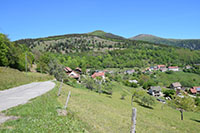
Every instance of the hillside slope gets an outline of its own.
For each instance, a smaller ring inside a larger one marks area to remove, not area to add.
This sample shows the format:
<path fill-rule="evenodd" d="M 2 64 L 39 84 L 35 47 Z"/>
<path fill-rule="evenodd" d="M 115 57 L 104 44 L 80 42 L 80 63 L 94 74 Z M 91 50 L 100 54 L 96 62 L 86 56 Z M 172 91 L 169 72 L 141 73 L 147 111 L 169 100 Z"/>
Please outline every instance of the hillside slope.
<path fill-rule="evenodd" d="M 37 73 L 33 73 L 29 72 L 27 74 L 16 69 L 8 68 L 4 67 L 0 67 L 0 91 L 3 90 L 7 89 L 21 85 L 26 84 L 33 82 L 49 80 L 52 80 L 53 78 L 54 77 L 46 74 Z"/>
<path fill-rule="evenodd" d="M 120 85 L 122 84 L 115 83 L 115 88 L 112 97 L 110 97 L 104 94 L 99 95 L 98 93 L 84 89 L 80 89 L 71 87 L 66 85 L 63 85 L 61 96 L 57 97 L 58 86 L 52 91 L 39 98 L 35 99 L 31 102 L 25 105 L 20 106 L 12 109 L 6 113 L 10 115 L 21 116 L 19 120 L 9 121 L 2 125 L 3 131 L 24 132 L 30 131 L 37 132 L 82 132 L 105 133 L 123 133 L 130 132 L 131 122 L 131 113 L 132 107 L 130 102 L 131 100 L 131 90 L 134 88 L 130 88 Z M 184 112 L 184 119 L 182 122 L 180 119 L 180 112 L 167 106 L 157 102 L 157 105 L 153 109 L 147 108 L 136 103 L 133 104 L 133 107 L 137 108 L 137 120 L 136 131 L 140 133 L 170 133 L 197 133 L 200 129 L 199 124 L 200 116 L 198 113 L 188 112 Z M 56 110 L 57 109 L 62 108 L 65 104 L 67 96 L 70 89 L 71 95 L 68 106 L 68 112 L 67 116 L 58 116 Z M 121 92 L 127 92 L 127 97 L 126 95 L 125 100 L 121 100 Z M 47 106 L 41 106 L 45 104 Z"/>
<path fill-rule="evenodd" d="M 106 33 L 102 31 L 97 31 L 93 32 L 84 34 L 69 34 L 65 35 L 53 36 L 43 38 L 31 39 L 24 39 L 16 41 L 15 42 L 15 43 L 20 44 L 25 44 L 30 48 L 33 50 L 37 50 L 51 52 L 62 53 L 81 52 L 93 50 L 92 51 L 102 50 L 110 48 L 117 48 L 115 49 L 121 48 L 127 45 L 127 41 L 129 41 L 121 37 L 114 35 L 110 33 Z M 134 42 L 136 41 L 132 41 L 130 42 Z"/>
<path fill-rule="evenodd" d="M 175 46 L 179 47 L 188 48 L 194 50 L 199 50 L 200 48 L 200 39 L 184 39 L 186 40 L 182 39 L 168 39 L 155 36 L 147 34 L 142 34 L 138 35 L 129 39 L 134 40 L 139 40 L 146 41 L 158 44 L 162 44 Z"/>

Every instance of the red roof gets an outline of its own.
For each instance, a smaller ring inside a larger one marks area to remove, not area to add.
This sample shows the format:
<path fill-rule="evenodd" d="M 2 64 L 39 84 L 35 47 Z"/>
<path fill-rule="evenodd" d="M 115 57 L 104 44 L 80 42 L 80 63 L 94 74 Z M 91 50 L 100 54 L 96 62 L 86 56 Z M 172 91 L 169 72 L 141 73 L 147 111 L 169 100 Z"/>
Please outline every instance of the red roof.
<path fill-rule="evenodd" d="M 63 69 L 67 72 L 72 72 L 72 69 L 68 67 L 66 67 Z"/>
<path fill-rule="evenodd" d="M 196 94 L 197 92 L 196 88 L 194 87 L 190 89 L 190 90 L 192 94 Z"/>
<path fill-rule="evenodd" d="M 193 87 L 190 89 L 191 92 L 193 91 L 194 93 L 200 92 L 200 86 Z M 193 90 L 191 91 L 191 90 Z"/>
<path fill-rule="evenodd" d="M 157 65 L 158 68 L 165 67 L 167 66 L 164 65 Z"/>
<path fill-rule="evenodd" d="M 171 69 L 175 69 L 179 67 L 177 66 L 170 66 L 167 68 Z"/>
<path fill-rule="evenodd" d="M 90 77 L 94 78 L 99 77 L 103 77 L 105 75 L 104 72 L 96 72 Z"/>

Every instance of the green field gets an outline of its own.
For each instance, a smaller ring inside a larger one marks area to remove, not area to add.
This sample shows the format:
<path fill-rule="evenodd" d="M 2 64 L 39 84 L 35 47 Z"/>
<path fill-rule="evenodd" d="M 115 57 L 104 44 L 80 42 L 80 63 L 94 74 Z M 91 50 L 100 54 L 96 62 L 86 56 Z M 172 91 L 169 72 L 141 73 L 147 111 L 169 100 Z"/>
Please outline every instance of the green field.
<path fill-rule="evenodd" d="M 163 84 L 163 85 L 168 87 L 171 83 L 175 82 L 179 82 L 185 87 L 195 86 L 199 86 L 200 84 L 200 75 L 192 73 L 178 72 L 173 72 L 172 74 L 168 74 L 160 72 L 155 76 L 157 76 L 155 80 Z"/>
<path fill-rule="evenodd" d="M 57 87 L 50 92 L 44 95 L 33 100 L 28 104 L 13 108 L 7 111 L 7 114 L 12 115 L 20 116 L 21 118 L 17 120 L 13 121 L 9 121 L 0 126 L 0 132 L 89 132 L 96 133 L 94 132 L 109 133 L 123 133 L 130 132 L 131 122 L 131 93 L 132 89 L 119 84 L 115 82 L 115 88 L 112 97 L 104 94 L 100 94 L 84 89 L 73 88 L 67 85 L 64 85 L 60 97 L 56 96 L 58 89 Z M 157 102 L 153 109 L 143 107 L 136 103 L 132 105 L 137 108 L 137 120 L 136 131 L 140 133 L 184 133 L 198 133 L 200 130 L 200 114 L 191 112 L 184 112 L 184 119 L 182 122 L 180 119 L 180 112 L 165 105 L 164 105 L 162 109 L 162 104 Z M 71 97 L 69 101 L 68 108 L 69 115 L 65 116 L 58 116 L 55 110 L 64 106 L 69 91 L 71 91 Z M 124 100 L 120 100 L 122 91 L 128 93 Z"/>
<path fill-rule="evenodd" d="M 25 84 L 33 82 L 49 80 L 52 80 L 53 78 L 53 77 L 46 74 L 34 73 L 28 72 L 27 74 L 18 70 L 10 68 L 2 67 L 0 67 L 0 90 L 4 90 L 9 88 L 14 87 Z"/>

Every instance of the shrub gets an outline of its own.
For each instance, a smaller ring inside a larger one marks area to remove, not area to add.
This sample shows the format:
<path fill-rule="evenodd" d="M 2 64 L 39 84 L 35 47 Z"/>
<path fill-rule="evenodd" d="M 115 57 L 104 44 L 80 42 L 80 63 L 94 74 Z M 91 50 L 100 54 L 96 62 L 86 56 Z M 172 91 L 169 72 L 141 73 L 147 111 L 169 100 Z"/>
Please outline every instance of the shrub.
<path fill-rule="evenodd" d="M 198 97 L 196 97 L 195 100 L 195 105 L 200 106 L 200 98 Z"/>
<path fill-rule="evenodd" d="M 121 95 L 121 99 L 124 100 L 127 94 L 126 93 L 122 93 Z"/>
<path fill-rule="evenodd" d="M 132 97 L 134 99 L 131 99 L 138 103 L 142 105 L 148 106 L 149 107 L 153 106 L 156 102 L 155 98 L 145 93 L 147 92 L 144 91 L 134 91 Z"/>
<path fill-rule="evenodd" d="M 165 94 L 165 97 L 169 97 L 172 98 L 174 96 L 175 92 L 175 90 L 174 90 L 170 89 L 172 90 L 167 90 L 163 91 L 163 94 Z"/>
<path fill-rule="evenodd" d="M 173 74 L 175 72 L 173 71 L 169 70 L 171 71 L 167 71 L 164 73 L 169 74 Z"/>

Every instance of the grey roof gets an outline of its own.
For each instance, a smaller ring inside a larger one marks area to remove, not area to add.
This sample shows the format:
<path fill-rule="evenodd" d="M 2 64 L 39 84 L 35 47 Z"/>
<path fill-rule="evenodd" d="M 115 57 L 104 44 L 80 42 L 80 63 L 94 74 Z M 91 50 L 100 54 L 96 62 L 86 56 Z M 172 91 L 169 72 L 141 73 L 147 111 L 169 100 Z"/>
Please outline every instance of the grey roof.
<path fill-rule="evenodd" d="M 157 91 L 161 91 L 161 87 L 159 86 L 151 86 L 150 89 Z"/>
<path fill-rule="evenodd" d="M 179 87 L 183 86 L 179 83 L 181 82 L 179 82 L 172 83 L 172 86 L 175 87 Z"/>

